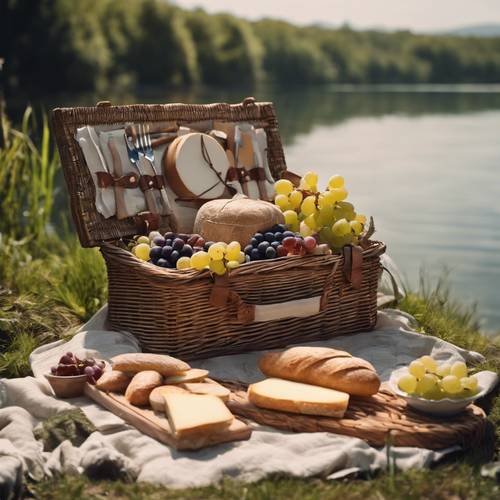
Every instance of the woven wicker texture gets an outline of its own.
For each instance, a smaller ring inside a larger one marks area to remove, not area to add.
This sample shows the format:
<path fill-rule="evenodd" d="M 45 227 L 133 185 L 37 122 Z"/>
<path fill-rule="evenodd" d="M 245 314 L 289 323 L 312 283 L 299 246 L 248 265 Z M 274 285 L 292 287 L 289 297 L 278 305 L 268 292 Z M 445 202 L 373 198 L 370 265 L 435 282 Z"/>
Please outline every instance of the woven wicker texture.
<path fill-rule="evenodd" d="M 55 109 L 52 116 L 55 136 L 69 193 L 72 214 L 82 247 L 99 246 L 102 241 L 115 240 L 124 236 L 129 236 L 137 233 L 137 226 L 133 218 L 118 220 L 114 217 L 107 219 L 97 212 L 95 205 L 95 188 L 80 147 L 74 138 L 77 128 L 86 125 L 118 125 L 130 122 L 139 123 L 150 123 L 170 121 L 176 122 L 180 125 L 197 121 L 213 120 L 231 122 L 248 122 L 265 129 L 268 142 L 268 161 L 273 177 L 279 178 L 282 171 L 286 170 L 286 166 L 273 103 L 257 103 L 248 97 L 243 103 L 231 105 L 222 103 L 204 105 L 182 104 L 107 106 L 64 108 Z M 168 229 L 168 219 L 163 217 L 161 229 Z"/>
<path fill-rule="evenodd" d="M 335 264 L 339 264 L 334 274 L 327 305 L 322 312 L 306 318 L 289 318 L 266 322 L 256 322 L 245 325 L 238 321 L 236 306 L 215 307 L 209 302 L 214 282 L 209 272 L 168 270 L 139 260 L 129 252 L 109 244 L 102 245 L 101 250 L 107 263 L 109 286 L 109 321 L 114 328 L 131 331 L 139 340 L 143 349 L 150 352 L 165 353 L 184 359 L 196 359 L 257 349 L 280 347 L 293 343 L 328 338 L 340 334 L 373 329 L 377 313 L 377 286 L 380 269 L 379 256 L 386 249 L 383 244 L 375 242 L 364 252 L 362 286 L 355 290 L 343 278 L 343 259 L 342 255 L 289 257 L 268 261 L 258 261 L 245 264 L 231 272 L 229 283 L 231 289 L 237 292 L 246 304 L 270 304 L 317 296 L 323 293 L 326 281 Z"/>
<path fill-rule="evenodd" d="M 283 430 L 295 432 L 330 432 L 363 439 L 372 446 L 384 446 L 390 437 L 394 446 L 408 446 L 432 449 L 441 449 L 454 445 L 461 445 L 464 449 L 479 446 L 491 437 L 491 426 L 482 409 L 472 404 L 463 413 L 443 419 L 435 418 L 415 411 L 406 406 L 406 402 L 389 391 L 383 389 L 374 396 L 365 398 L 351 397 L 345 416 L 341 419 L 316 416 L 308 416 L 258 408 L 248 401 L 245 386 L 237 383 L 221 382 L 233 391 L 227 405 L 235 415 L 251 419 L 260 424 L 267 425 Z"/>

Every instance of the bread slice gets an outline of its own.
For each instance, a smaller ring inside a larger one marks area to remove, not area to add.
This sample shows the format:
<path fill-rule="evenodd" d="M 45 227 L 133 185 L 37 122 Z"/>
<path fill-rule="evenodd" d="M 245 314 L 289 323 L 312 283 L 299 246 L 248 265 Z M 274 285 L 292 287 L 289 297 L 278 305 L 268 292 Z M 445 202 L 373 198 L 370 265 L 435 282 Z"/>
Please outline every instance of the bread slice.
<path fill-rule="evenodd" d="M 202 394 L 211 395 L 215 396 L 219 398 L 223 401 L 228 401 L 230 394 L 230 390 L 216 383 L 200 382 L 196 383 L 184 383 L 179 386 L 188 391 L 195 394 Z"/>
<path fill-rule="evenodd" d="M 235 418 L 220 399 L 214 396 L 210 395 L 184 394 L 176 392 L 169 392 L 164 395 L 167 415 L 171 427 L 176 436 L 180 438 L 221 431 L 228 428 Z"/>
<path fill-rule="evenodd" d="M 147 370 L 152 370 L 166 376 L 176 375 L 190 369 L 190 366 L 185 362 L 167 355 L 140 353 L 129 353 L 116 356 L 111 359 L 113 370 L 117 370 L 127 372 L 136 373 Z"/>
<path fill-rule="evenodd" d="M 164 381 L 167 384 L 177 384 L 189 382 L 196 382 L 204 380 L 208 376 L 209 372 L 207 370 L 199 369 L 190 369 L 186 371 L 179 374 L 166 377 Z"/>
<path fill-rule="evenodd" d="M 322 387 L 275 378 L 270 378 L 254 384 L 251 384 L 248 388 L 248 397 L 250 401 L 258 407 L 295 413 L 310 415 L 320 415 L 341 418 L 343 417 L 348 406 L 350 396 L 346 393 Z"/>
<path fill-rule="evenodd" d="M 158 412 L 165 413 L 165 394 L 173 392 L 188 394 L 190 393 L 187 390 L 176 385 L 161 385 L 153 389 L 149 396 L 149 403 L 152 409 Z"/>

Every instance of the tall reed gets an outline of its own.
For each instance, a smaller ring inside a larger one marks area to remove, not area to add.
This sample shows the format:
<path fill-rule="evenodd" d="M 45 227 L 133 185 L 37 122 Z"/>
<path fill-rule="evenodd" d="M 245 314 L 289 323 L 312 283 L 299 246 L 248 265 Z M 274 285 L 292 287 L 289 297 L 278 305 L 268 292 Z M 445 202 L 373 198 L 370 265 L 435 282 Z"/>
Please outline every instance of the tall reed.
<path fill-rule="evenodd" d="M 43 115 L 41 130 L 38 126 L 31 107 L 28 107 L 24 114 L 20 129 L 13 128 L 6 116 L 2 113 L 1 119 L 3 136 L 1 141 L 3 145 L 0 149 L 0 233 L 9 239 L 19 240 L 25 238 L 41 241 L 45 235 L 51 216 L 54 200 L 54 179 L 59 166 L 59 160 L 57 152 L 51 143 L 47 117 Z M 29 135 L 38 136 L 39 140 L 35 143 Z"/>

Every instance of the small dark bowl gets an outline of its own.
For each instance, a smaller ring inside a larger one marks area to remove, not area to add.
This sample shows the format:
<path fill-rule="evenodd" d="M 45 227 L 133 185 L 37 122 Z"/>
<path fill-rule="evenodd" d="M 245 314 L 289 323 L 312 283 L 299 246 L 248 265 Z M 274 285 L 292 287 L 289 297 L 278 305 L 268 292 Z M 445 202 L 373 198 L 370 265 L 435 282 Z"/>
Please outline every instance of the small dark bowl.
<path fill-rule="evenodd" d="M 56 396 L 60 398 L 74 398 L 83 395 L 85 385 L 87 382 L 87 375 L 65 376 L 59 376 L 51 374 L 45 374 L 46 377 Z"/>

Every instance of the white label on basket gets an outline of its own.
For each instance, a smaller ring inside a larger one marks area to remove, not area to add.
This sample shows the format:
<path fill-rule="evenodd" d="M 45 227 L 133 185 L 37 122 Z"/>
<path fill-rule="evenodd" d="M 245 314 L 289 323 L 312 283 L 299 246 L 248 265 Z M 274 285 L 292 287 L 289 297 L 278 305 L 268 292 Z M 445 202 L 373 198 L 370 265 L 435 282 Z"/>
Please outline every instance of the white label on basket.
<path fill-rule="evenodd" d="M 320 306 L 321 296 L 317 296 L 305 299 L 301 299 L 280 303 L 255 306 L 255 322 L 272 321 L 292 317 L 305 317 L 317 314 L 320 310 Z"/>

